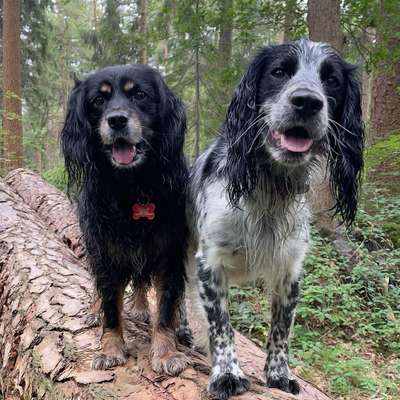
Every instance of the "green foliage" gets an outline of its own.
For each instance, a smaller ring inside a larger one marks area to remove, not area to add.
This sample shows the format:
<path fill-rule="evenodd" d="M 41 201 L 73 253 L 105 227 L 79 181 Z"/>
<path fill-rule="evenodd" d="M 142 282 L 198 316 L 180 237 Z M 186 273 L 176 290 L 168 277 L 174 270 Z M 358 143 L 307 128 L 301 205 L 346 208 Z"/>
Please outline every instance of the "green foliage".
<path fill-rule="evenodd" d="M 375 143 L 367 148 L 365 155 L 366 170 L 371 171 L 383 164 L 387 165 L 391 169 L 395 171 L 400 169 L 400 132 L 395 132 L 386 138 Z"/>
<path fill-rule="evenodd" d="M 246 287 L 232 287 L 229 292 L 229 298 L 231 310 L 231 321 L 235 328 L 253 339 L 260 346 L 264 345 L 265 339 L 268 333 L 268 328 L 265 323 L 265 318 L 267 311 L 267 296 L 261 286 L 250 286 Z"/>
<path fill-rule="evenodd" d="M 67 190 L 67 179 L 65 170 L 63 166 L 57 166 L 53 168 L 44 172 L 43 176 L 49 183 L 53 185 L 60 190 L 66 192 Z"/>

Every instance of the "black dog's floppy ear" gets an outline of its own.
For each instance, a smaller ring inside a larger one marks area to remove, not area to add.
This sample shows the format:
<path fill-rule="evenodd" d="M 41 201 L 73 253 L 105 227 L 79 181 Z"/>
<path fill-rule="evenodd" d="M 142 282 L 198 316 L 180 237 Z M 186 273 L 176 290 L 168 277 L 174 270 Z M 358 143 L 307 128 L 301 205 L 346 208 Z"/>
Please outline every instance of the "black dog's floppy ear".
<path fill-rule="evenodd" d="M 364 125 L 362 120 L 361 97 L 360 83 L 355 65 L 346 64 L 347 84 L 343 109 L 340 121 L 341 126 L 337 125 L 331 127 L 334 131 L 334 135 L 330 135 L 330 146 L 331 148 L 329 160 L 330 169 L 331 189 L 336 202 L 335 207 L 335 213 L 340 215 L 344 223 L 349 226 L 355 220 L 363 163 L 364 137 Z"/>
<path fill-rule="evenodd" d="M 90 128 L 89 122 L 87 120 L 84 98 L 83 84 L 79 81 L 76 81 L 75 86 L 72 90 L 70 95 L 66 117 L 64 125 L 60 135 L 62 152 L 64 156 L 66 170 L 68 178 L 68 191 L 76 185 L 79 189 L 81 182 L 82 174 L 89 159 L 87 151 L 89 145 L 87 145 Z"/>
<path fill-rule="evenodd" d="M 246 72 L 235 91 L 234 96 L 230 104 L 225 122 L 223 128 L 223 134 L 226 138 L 228 143 L 228 150 L 227 163 L 225 167 L 225 173 L 228 179 L 228 185 L 227 189 L 230 201 L 233 205 L 237 205 L 240 198 L 249 196 L 254 188 L 257 182 L 256 164 L 255 159 L 256 138 L 259 127 L 256 119 L 259 117 L 256 101 L 257 97 L 257 86 L 261 76 L 268 49 L 263 49 L 249 66 Z"/>
<path fill-rule="evenodd" d="M 180 157 L 183 153 L 183 149 L 186 126 L 186 115 L 184 106 L 182 102 L 169 88 L 162 78 L 160 76 L 161 86 L 161 101 L 162 105 L 161 116 L 161 160 L 165 167 L 166 168 L 174 167 L 174 160 Z"/>

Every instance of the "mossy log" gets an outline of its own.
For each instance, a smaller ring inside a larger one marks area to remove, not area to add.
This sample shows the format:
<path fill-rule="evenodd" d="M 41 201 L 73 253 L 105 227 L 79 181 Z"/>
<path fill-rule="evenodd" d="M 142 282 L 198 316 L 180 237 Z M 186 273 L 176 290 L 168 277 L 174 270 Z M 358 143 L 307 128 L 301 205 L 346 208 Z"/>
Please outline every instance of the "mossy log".
<path fill-rule="evenodd" d="M 73 208 L 64 194 L 53 188 L 36 175 L 26 170 L 15 170 L 0 185 L 0 390 L 5 399 L 79 399 L 188 400 L 207 399 L 206 388 L 209 363 L 205 357 L 191 349 L 181 348 L 191 359 L 191 367 L 178 377 L 158 376 L 149 367 L 147 356 L 149 344 L 149 325 L 129 321 L 125 327 L 125 336 L 131 356 L 125 366 L 106 371 L 92 371 L 91 364 L 94 354 L 99 350 L 102 329 L 88 327 L 85 323 L 85 317 L 92 300 L 93 286 L 91 277 L 85 264 L 84 249 Z M 328 400 L 328 396 L 301 379 L 302 390 L 300 396 L 292 396 L 277 390 L 266 389 L 261 380 L 265 353 L 249 340 L 237 333 L 236 339 L 239 356 L 244 370 L 252 379 L 252 391 L 235 398 L 243 400 L 290 399 Z"/>

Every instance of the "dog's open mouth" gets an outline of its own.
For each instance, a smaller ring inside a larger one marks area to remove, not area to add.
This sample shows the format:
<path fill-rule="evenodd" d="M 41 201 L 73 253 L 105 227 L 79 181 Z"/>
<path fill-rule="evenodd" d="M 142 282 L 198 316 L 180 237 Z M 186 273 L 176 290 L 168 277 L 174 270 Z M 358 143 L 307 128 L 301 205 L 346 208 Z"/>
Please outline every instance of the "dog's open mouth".
<path fill-rule="evenodd" d="M 272 137 L 276 142 L 278 146 L 288 151 L 295 153 L 305 153 L 310 149 L 314 142 L 309 136 L 307 130 L 302 127 L 295 127 L 282 132 L 275 130 L 272 131 Z"/>
<path fill-rule="evenodd" d="M 135 158 L 137 153 L 137 149 L 135 145 L 122 138 L 117 138 L 114 142 L 112 146 L 112 156 L 115 163 L 122 165 L 128 165 L 133 162 Z"/>

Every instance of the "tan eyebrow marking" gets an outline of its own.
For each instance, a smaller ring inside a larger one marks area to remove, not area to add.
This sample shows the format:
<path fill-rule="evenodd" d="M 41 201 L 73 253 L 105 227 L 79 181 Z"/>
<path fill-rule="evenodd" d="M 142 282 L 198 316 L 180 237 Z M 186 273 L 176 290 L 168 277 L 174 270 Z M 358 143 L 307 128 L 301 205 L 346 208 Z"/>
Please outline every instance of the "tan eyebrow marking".
<path fill-rule="evenodd" d="M 133 81 L 129 80 L 124 84 L 123 90 L 126 92 L 134 88 L 135 84 Z"/>
<path fill-rule="evenodd" d="M 105 93 L 111 93 L 111 85 L 107 84 L 108 83 L 103 83 L 100 88 L 100 92 Z"/>

